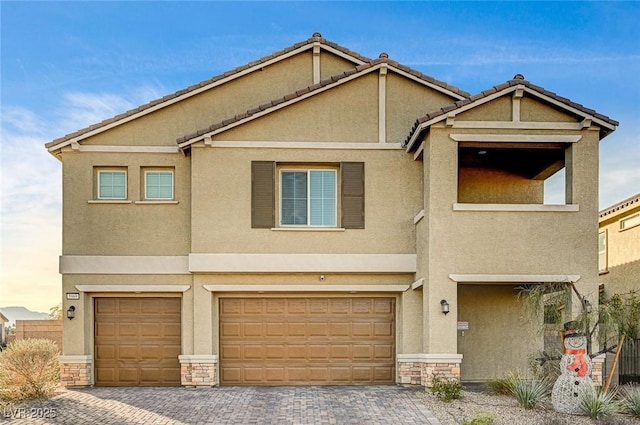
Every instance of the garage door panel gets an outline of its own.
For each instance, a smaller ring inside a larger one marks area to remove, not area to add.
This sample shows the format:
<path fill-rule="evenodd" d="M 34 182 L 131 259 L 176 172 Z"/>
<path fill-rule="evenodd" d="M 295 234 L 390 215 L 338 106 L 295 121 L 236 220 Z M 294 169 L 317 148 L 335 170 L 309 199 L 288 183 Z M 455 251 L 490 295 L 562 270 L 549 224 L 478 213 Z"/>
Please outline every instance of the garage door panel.
<path fill-rule="evenodd" d="M 305 337 L 307 334 L 306 324 L 303 322 L 290 322 L 286 324 L 287 328 L 287 335 L 291 337 L 295 337 L 296 336 L 301 337 Z"/>
<path fill-rule="evenodd" d="M 178 358 L 181 352 L 180 322 L 181 299 L 176 297 L 172 298 L 133 298 L 96 298 L 94 302 L 95 334 L 95 363 L 96 385 L 109 386 L 180 385 L 180 366 Z"/>
<path fill-rule="evenodd" d="M 331 336 L 336 337 L 345 336 L 349 336 L 351 331 L 349 322 L 332 322 L 330 326 L 331 331 Z"/>
<path fill-rule="evenodd" d="M 388 323 L 376 322 L 373 327 L 373 335 L 376 336 L 392 336 L 393 334 L 393 329 L 392 325 Z"/>
<path fill-rule="evenodd" d="M 221 336 L 224 337 L 241 337 L 241 324 L 239 323 L 225 323 L 221 325 Z"/>
<path fill-rule="evenodd" d="M 242 336 L 246 338 L 257 337 L 261 338 L 263 335 L 263 325 L 260 321 L 256 323 L 245 323 L 243 326 Z"/>
<path fill-rule="evenodd" d="M 261 345 L 245 345 L 243 351 L 243 358 L 248 360 L 257 359 L 262 359 L 264 356 L 263 350 L 263 346 Z"/>
<path fill-rule="evenodd" d="M 394 299 L 369 297 L 365 298 L 274 298 L 220 299 L 220 321 L 221 383 L 235 385 L 344 384 L 394 383 L 395 369 L 395 323 Z"/>
<path fill-rule="evenodd" d="M 266 336 L 271 337 L 282 337 L 286 335 L 286 327 L 284 322 L 280 321 L 278 322 L 266 323 Z"/>
<path fill-rule="evenodd" d="M 352 335 L 356 337 L 361 337 L 363 336 L 368 337 L 372 335 L 373 335 L 373 328 L 372 324 L 367 322 L 363 323 L 359 322 L 361 323 L 353 323 L 352 326 Z"/>

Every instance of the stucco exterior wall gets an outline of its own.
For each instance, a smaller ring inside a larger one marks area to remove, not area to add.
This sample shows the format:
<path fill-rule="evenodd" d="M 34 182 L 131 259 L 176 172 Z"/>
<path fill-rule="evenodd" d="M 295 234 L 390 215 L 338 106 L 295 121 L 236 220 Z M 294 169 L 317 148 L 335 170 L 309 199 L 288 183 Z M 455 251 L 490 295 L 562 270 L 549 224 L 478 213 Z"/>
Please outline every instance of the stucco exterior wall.
<path fill-rule="evenodd" d="M 192 214 L 192 253 L 258 253 L 415 253 L 415 239 L 413 217 L 421 209 L 420 178 L 420 165 L 409 160 L 404 150 L 330 150 L 221 148 L 194 148 L 192 154 L 193 179 L 192 184 L 193 205 Z M 281 231 L 251 228 L 251 160 L 266 160 L 281 163 L 319 163 L 337 167 L 341 161 L 361 161 L 365 163 L 365 228 L 326 232 L 292 231 Z M 222 227 L 211 223 L 225 223 Z"/>
<path fill-rule="evenodd" d="M 457 330 L 458 352 L 464 356 L 463 366 L 461 370 L 462 381 L 483 381 L 489 378 L 501 376 L 508 372 L 519 370 L 526 373 L 529 369 L 529 357 L 541 349 L 543 342 L 543 337 L 539 324 L 523 315 L 523 307 L 516 297 L 517 293 L 514 285 L 476 285 L 458 284 L 458 321 L 468 323 L 468 330 Z"/>
<path fill-rule="evenodd" d="M 544 200 L 544 181 L 528 179 L 502 170 L 470 168 L 460 168 L 458 178 L 458 202 L 465 203 L 510 204 L 542 204 Z"/>
<path fill-rule="evenodd" d="M 188 255 L 190 244 L 190 188 L 191 172 L 190 161 L 181 154 L 155 154 L 93 153 L 68 151 L 63 153 L 63 255 Z M 177 204 L 141 204 L 135 202 L 143 200 L 144 181 L 143 174 L 145 168 L 162 167 L 174 171 L 174 198 Z M 105 167 L 120 167 L 127 171 L 127 203 L 90 203 L 96 200 L 96 170 Z"/>

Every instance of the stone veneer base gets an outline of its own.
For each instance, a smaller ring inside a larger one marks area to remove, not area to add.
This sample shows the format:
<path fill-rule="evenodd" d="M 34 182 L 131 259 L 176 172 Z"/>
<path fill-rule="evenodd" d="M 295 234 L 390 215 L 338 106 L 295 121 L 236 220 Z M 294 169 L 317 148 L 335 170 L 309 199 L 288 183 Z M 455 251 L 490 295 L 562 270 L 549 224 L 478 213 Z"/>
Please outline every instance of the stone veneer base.
<path fill-rule="evenodd" d="M 218 355 L 180 355 L 179 359 L 181 366 L 181 385 L 189 387 L 212 387 L 218 385 Z"/>
<path fill-rule="evenodd" d="M 463 356 L 460 354 L 397 354 L 398 383 L 402 384 L 417 385 L 429 387 L 434 376 L 446 379 L 455 379 L 460 380 L 460 366 Z"/>
<path fill-rule="evenodd" d="M 592 364 L 591 377 L 593 382 L 595 386 L 603 386 L 604 378 L 604 363 L 607 356 L 603 354 L 598 356 L 597 356 L 592 359 Z"/>
<path fill-rule="evenodd" d="M 76 388 L 87 387 L 93 385 L 92 375 L 93 363 L 93 359 L 91 355 L 61 355 L 59 359 L 61 366 L 61 384 L 67 388 Z"/>

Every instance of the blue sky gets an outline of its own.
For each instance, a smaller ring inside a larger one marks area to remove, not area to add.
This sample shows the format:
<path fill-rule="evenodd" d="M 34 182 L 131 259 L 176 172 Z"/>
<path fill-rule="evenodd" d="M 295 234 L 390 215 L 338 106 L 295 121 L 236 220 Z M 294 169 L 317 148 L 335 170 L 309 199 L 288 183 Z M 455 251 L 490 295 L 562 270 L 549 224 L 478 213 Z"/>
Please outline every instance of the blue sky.
<path fill-rule="evenodd" d="M 329 40 L 374 59 L 384 50 L 392 59 L 474 94 L 521 73 L 532 82 L 620 121 L 619 129 L 601 143 L 600 208 L 607 207 L 640 191 L 640 2 L 157 2 L 0 2 L 1 36 L 1 238 L 2 244 L 0 306 L 21 305 L 44 312 L 61 298 L 57 264 L 61 249 L 61 164 L 44 150 L 44 143 L 311 37 L 316 30 Z"/>

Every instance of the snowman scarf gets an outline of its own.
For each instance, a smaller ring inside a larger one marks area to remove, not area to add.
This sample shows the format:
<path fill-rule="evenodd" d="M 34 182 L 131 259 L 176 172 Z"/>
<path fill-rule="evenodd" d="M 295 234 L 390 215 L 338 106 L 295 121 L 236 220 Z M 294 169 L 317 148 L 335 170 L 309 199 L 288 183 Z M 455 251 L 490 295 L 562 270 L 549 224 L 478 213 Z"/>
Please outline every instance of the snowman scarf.
<path fill-rule="evenodd" d="M 571 354 L 575 356 L 574 362 L 568 365 L 567 364 L 567 369 L 571 371 L 576 371 L 578 377 L 584 377 L 587 373 L 588 366 L 585 358 L 586 350 L 584 349 L 572 350 L 574 349 L 567 349 L 565 354 Z"/>

